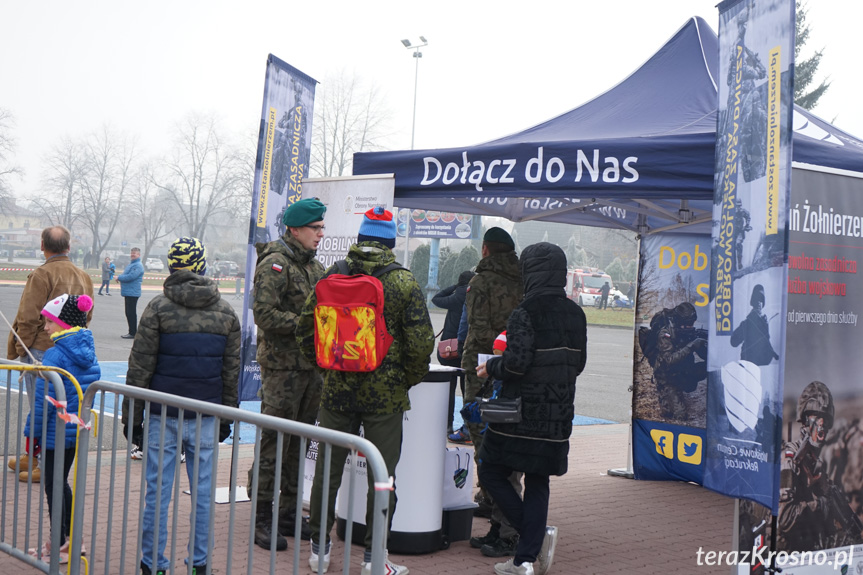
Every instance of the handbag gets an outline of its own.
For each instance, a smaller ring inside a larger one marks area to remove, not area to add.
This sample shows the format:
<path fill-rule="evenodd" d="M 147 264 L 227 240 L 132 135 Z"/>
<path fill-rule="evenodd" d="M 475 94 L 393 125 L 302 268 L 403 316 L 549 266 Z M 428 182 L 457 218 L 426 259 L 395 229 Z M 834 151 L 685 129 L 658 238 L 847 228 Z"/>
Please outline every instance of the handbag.
<path fill-rule="evenodd" d="M 513 399 L 492 398 L 479 403 L 480 416 L 482 421 L 488 423 L 518 423 L 522 421 L 521 407 L 522 401 L 520 396 Z"/>
<path fill-rule="evenodd" d="M 443 359 L 456 359 L 460 357 L 458 349 L 458 342 L 457 338 L 450 338 L 452 339 L 442 340 L 438 345 L 438 354 Z"/>

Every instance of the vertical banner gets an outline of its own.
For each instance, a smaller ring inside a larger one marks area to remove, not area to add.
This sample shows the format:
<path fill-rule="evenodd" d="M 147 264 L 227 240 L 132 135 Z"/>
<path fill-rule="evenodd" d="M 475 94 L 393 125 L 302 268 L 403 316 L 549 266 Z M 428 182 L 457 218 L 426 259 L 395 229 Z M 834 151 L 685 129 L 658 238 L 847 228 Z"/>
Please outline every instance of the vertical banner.
<path fill-rule="evenodd" d="M 707 404 L 707 343 L 710 235 L 667 233 L 647 236 L 641 240 L 633 376 L 633 458 L 635 479 L 702 482 L 704 453 L 703 449 Z"/>
<path fill-rule="evenodd" d="M 720 70 L 711 287 L 707 435 L 704 486 L 727 495 L 752 500 L 778 512 L 779 450 L 776 440 L 781 423 L 782 384 L 785 365 L 780 361 L 785 345 L 787 230 L 788 197 L 791 178 L 791 142 L 795 21 L 793 0 L 737 0 L 720 3 Z"/>
<path fill-rule="evenodd" d="M 271 54 L 268 57 L 254 181 L 254 188 L 245 273 L 244 303 L 242 317 L 242 343 L 241 354 L 243 367 L 239 384 L 239 401 L 256 400 L 261 383 L 260 368 L 256 361 L 256 331 L 251 305 L 251 294 L 257 255 L 255 244 L 273 241 L 285 232 L 280 218 L 287 207 L 301 198 L 303 177 L 307 174 L 311 150 L 313 107 L 316 81 Z"/>

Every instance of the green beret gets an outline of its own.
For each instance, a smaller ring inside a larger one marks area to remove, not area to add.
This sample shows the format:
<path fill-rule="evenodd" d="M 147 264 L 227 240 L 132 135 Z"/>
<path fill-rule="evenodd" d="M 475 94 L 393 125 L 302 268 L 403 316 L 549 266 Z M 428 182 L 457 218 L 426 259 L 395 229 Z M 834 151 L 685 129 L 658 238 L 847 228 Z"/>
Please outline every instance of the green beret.
<path fill-rule="evenodd" d="M 323 220 L 327 208 L 318 198 L 306 198 L 298 201 L 290 205 L 285 211 L 282 218 L 283 224 L 288 227 L 301 227 L 314 222 Z"/>
<path fill-rule="evenodd" d="M 506 245 L 514 250 L 515 246 L 513 239 L 504 229 L 497 227 L 492 227 L 486 231 L 483 237 L 483 242 L 494 242 Z"/>

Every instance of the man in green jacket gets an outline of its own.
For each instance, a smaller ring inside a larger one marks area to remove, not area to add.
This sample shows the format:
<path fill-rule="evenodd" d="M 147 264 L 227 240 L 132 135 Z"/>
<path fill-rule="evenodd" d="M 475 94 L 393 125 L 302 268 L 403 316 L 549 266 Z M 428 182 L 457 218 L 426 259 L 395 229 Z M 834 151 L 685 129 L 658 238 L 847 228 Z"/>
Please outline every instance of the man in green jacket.
<path fill-rule="evenodd" d="M 261 392 L 261 413 L 314 425 L 321 396 L 322 379 L 313 364 L 299 353 L 296 337 L 297 322 L 304 303 L 325 270 L 316 257 L 316 250 L 324 234 L 323 218 L 326 208 L 320 200 L 309 198 L 294 203 L 285 210 L 282 220 L 286 228 L 284 235 L 275 241 L 256 244 L 258 255 L 254 279 L 253 313 L 257 329 L 257 360 L 261 368 L 262 385 Z M 277 432 L 264 429 L 262 433 L 259 468 L 255 537 L 255 544 L 270 550 L 273 537 L 273 512 Z M 284 536 L 294 534 L 296 501 L 298 490 L 299 456 L 299 437 L 289 436 L 283 439 L 277 533 L 275 537 L 276 550 L 287 550 L 287 541 Z M 302 518 L 302 537 L 307 540 L 310 534 L 307 519 Z M 249 472 L 249 486 L 252 486 L 253 468 Z"/>
<path fill-rule="evenodd" d="M 490 395 L 490 389 L 482 388 L 487 379 L 477 376 L 478 354 L 492 355 L 495 338 L 506 329 L 508 318 L 523 298 L 523 284 L 512 237 L 504 230 L 498 227 L 492 227 L 483 235 L 482 258 L 476 269 L 476 275 L 471 279 L 466 296 L 468 329 L 461 366 L 466 371 L 465 401 L 472 401 L 476 396 Z M 485 556 L 500 557 L 513 554 L 517 545 L 518 535 L 497 506 L 491 508 L 491 528 L 488 534 L 482 537 L 474 537 L 469 541 L 472 547 L 479 548 Z M 476 455 L 480 452 L 483 437 L 481 432 L 485 424 L 467 423 Z M 481 506 L 488 506 L 492 499 L 480 484 L 479 502 Z M 520 475 L 515 474 L 511 479 L 514 488 L 520 493 Z"/>
<path fill-rule="evenodd" d="M 388 474 L 394 478 L 401 451 L 404 412 L 410 409 L 408 392 L 411 387 L 421 382 L 428 371 L 429 359 L 434 347 L 434 333 L 422 291 L 410 270 L 395 269 L 380 275 L 384 296 L 384 318 L 388 332 L 394 340 L 378 368 L 369 372 L 353 372 L 325 370 L 323 392 L 319 416 L 319 426 L 358 435 L 362 424 L 365 438 L 378 448 L 386 464 Z M 379 207 L 366 212 L 355 245 L 351 246 L 346 261 L 352 273 L 370 274 L 396 261 L 392 249 L 395 245 L 396 225 L 390 212 Z M 324 460 L 318 457 L 311 497 L 312 548 L 309 563 L 315 573 L 321 561 L 325 572 L 329 564 L 331 544 L 329 535 L 334 521 L 336 495 L 340 486 L 347 449 L 333 446 L 332 451 L 325 530 L 327 540 L 323 547 L 318 540 L 322 520 L 321 507 L 323 498 Z M 301 351 L 310 362 L 316 362 L 315 339 L 315 318 L 316 294 L 312 292 L 303 309 L 297 330 L 297 336 Z M 369 474 L 365 545 L 362 575 L 369 575 L 371 568 L 371 542 L 375 518 L 373 514 L 374 481 L 386 481 L 386 478 L 374 478 Z M 385 572 L 392 575 L 405 575 L 408 569 L 387 560 Z M 389 531 L 396 504 L 395 491 L 390 492 Z"/>

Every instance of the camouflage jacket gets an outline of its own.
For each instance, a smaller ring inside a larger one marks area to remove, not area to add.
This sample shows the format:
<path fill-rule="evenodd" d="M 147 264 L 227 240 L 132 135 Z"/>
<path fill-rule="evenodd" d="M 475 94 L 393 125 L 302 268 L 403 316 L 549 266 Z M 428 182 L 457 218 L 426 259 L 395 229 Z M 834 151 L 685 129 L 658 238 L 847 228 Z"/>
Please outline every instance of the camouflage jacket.
<path fill-rule="evenodd" d="M 494 340 L 505 329 L 510 315 L 523 298 L 523 285 L 518 266 L 518 258 L 514 251 L 500 254 L 493 254 L 481 260 L 476 269 L 477 275 L 472 278 L 467 291 L 466 302 L 468 325 L 468 333 L 465 341 L 462 368 L 469 372 L 475 372 L 479 353 L 492 354 Z"/>
<path fill-rule="evenodd" d="M 348 372 L 325 370 L 321 406 L 334 411 L 391 414 L 410 410 L 408 388 L 421 382 L 428 371 L 429 359 L 434 347 L 434 333 L 423 294 L 412 273 L 407 270 L 393 270 L 380 277 L 384 292 L 384 316 L 388 332 L 395 339 L 380 366 L 374 372 Z M 395 261 L 392 251 L 375 242 L 364 242 L 351 246 L 346 260 L 353 271 L 361 271 L 368 274 Z M 309 361 L 315 363 L 315 324 L 314 311 L 317 301 L 314 291 L 305 303 L 297 329 L 297 340 L 303 353 Z"/>
<path fill-rule="evenodd" d="M 179 270 L 171 274 L 165 281 L 163 293 L 155 297 L 144 310 L 130 354 L 126 384 L 233 407 L 238 406 L 238 380 L 240 369 L 240 322 L 231 305 L 221 298 L 215 283 L 211 280 L 187 270 Z M 135 404 L 134 425 L 141 424 L 144 404 L 138 400 Z M 122 420 L 125 425 L 129 419 L 129 403 L 124 401 Z M 167 414 L 175 418 L 178 410 L 168 407 Z M 151 413 L 160 413 L 160 407 L 154 403 L 151 407 Z M 194 417 L 195 413 L 187 412 L 183 417 Z"/>
<path fill-rule="evenodd" d="M 325 270 L 322 265 L 315 257 L 316 252 L 305 248 L 289 234 L 269 243 L 256 244 L 258 255 L 254 279 L 253 312 L 258 331 L 257 338 L 257 362 L 265 368 L 284 370 L 314 370 L 314 362 L 310 363 L 299 351 L 296 338 L 297 320 L 306 300 Z"/>

